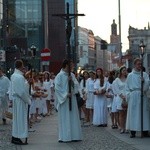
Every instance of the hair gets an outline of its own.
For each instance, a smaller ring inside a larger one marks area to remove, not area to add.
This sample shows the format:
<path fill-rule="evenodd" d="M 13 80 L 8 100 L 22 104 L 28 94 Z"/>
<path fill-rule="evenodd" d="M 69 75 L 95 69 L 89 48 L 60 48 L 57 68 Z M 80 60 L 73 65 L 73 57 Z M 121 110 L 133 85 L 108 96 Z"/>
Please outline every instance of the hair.
<path fill-rule="evenodd" d="M 1 65 L 0 67 L 0 71 L 3 71 Z"/>
<path fill-rule="evenodd" d="M 51 77 L 50 73 L 47 71 L 45 71 L 44 74 L 44 80 L 46 80 L 45 75 L 46 73 L 48 77 L 47 76 L 47 81 L 50 81 L 50 77 Z"/>
<path fill-rule="evenodd" d="M 23 61 L 21 60 L 16 60 L 15 63 L 15 68 L 18 69 L 22 67 L 23 67 Z"/>
<path fill-rule="evenodd" d="M 131 68 L 127 68 L 127 73 L 131 73 L 132 71 L 132 69 Z"/>
<path fill-rule="evenodd" d="M 120 66 L 119 73 L 119 79 L 121 77 L 122 73 L 121 73 L 123 69 L 127 69 L 125 68 L 127 67 L 123 66 L 121 68 Z"/>
<path fill-rule="evenodd" d="M 84 76 L 85 73 L 87 73 L 89 78 L 89 74 L 87 71 L 84 71 L 83 74 L 83 87 L 87 86 L 86 85 L 86 80 Z"/>
<path fill-rule="evenodd" d="M 139 60 L 141 63 L 141 59 L 140 58 L 136 58 L 135 60 L 134 58 L 134 66 Z"/>
<path fill-rule="evenodd" d="M 104 84 L 104 80 L 103 69 L 101 68 L 97 68 L 96 71 L 96 78 L 99 78 L 100 80 L 100 86 L 102 87 Z M 99 69 L 101 72 L 100 77 L 98 77 L 97 72 Z"/>
<path fill-rule="evenodd" d="M 70 65 L 68 64 L 74 62 L 72 60 L 64 59 L 63 63 L 62 64 L 62 68 L 65 69 L 67 65 Z"/>
<path fill-rule="evenodd" d="M 109 73 L 108 82 L 112 84 L 114 80 L 114 78 L 113 71 L 112 71 Z"/>

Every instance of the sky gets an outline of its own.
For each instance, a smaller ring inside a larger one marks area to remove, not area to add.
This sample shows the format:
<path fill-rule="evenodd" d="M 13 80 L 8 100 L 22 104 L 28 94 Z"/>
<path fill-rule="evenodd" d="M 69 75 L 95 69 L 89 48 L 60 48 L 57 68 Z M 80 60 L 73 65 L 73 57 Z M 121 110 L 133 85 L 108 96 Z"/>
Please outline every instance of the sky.
<path fill-rule="evenodd" d="M 117 30 L 119 35 L 119 30 L 118 17 L 119 13 L 118 12 L 118 0 L 78 0 L 78 13 L 83 13 L 86 15 L 83 17 L 78 17 L 78 25 L 85 28 L 90 29 L 93 31 L 95 36 L 98 36 L 105 40 L 109 43 L 110 42 L 111 26 L 114 18 L 118 28 Z M 144 27 L 148 27 L 148 22 L 150 22 L 150 0 L 120 0 L 121 14 L 121 29 L 122 37 L 121 35 L 122 43 L 122 51 L 126 51 L 129 48 L 128 43 L 128 37 L 127 39 L 129 26 L 131 26 L 138 29 L 144 29 Z"/>

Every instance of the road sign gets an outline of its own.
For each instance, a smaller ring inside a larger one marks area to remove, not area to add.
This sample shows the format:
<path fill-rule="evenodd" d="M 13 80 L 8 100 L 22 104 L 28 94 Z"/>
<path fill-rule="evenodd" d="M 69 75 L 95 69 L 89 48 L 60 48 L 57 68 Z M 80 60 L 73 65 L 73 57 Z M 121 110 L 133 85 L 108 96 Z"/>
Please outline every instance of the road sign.
<path fill-rule="evenodd" d="M 44 61 L 49 61 L 51 57 L 51 50 L 47 48 L 46 48 L 42 50 L 41 53 L 41 60 Z"/>
<path fill-rule="evenodd" d="M 4 50 L 0 50 L 0 62 L 5 62 L 6 58 L 5 60 L 5 51 Z"/>

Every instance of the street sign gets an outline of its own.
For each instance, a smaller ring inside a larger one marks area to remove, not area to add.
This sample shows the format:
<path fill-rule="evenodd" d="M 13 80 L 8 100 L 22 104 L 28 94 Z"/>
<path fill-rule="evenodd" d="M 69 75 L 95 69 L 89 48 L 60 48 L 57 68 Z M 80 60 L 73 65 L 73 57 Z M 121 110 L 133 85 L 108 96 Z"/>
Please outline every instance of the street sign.
<path fill-rule="evenodd" d="M 5 51 L 4 50 L 0 50 L 0 62 L 5 62 L 6 60 L 5 55 Z"/>
<path fill-rule="evenodd" d="M 46 48 L 42 50 L 41 51 L 41 60 L 44 61 L 49 61 L 51 57 L 51 50 L 47 48 Z"/>

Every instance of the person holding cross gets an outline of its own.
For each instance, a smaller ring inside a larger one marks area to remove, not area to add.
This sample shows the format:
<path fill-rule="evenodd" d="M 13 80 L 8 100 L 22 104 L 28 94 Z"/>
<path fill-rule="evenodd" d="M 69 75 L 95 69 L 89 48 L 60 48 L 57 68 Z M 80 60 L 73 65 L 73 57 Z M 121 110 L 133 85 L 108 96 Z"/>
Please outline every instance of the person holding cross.
<path fill-rule="evenodd" d="M 78 141 L 82 140 L 81 124 L 80 123 L 79 115 L 76 97 L 75 94 L 77 93 L 78 89 L 78 82 L 75 77 L 71 72 L 71 76 L 68 76 L 69 72 L 69 67 L 68 67 L 70 64 L 70 70 L 73 66 L 73 63 L 66 59 L 66 60 L 63 61 L 62 68 L 60 72 L 57 75 L 54 82 L 55 84 L 55 94 L 57 101 L 58 118 L 59 134 L 59 142 L 65 142 Z M 71 93 L 69 93 L 69 85 L 68 83 L 70 79 L 71 81 Z M 69 104 L 69 100 L 71 100 L 71 110 L 69 106 Z"/>

